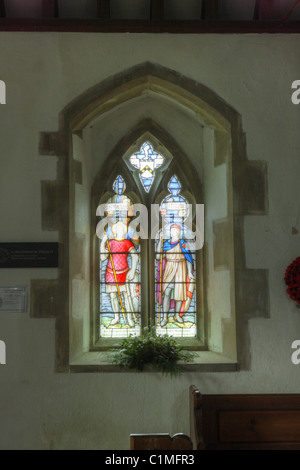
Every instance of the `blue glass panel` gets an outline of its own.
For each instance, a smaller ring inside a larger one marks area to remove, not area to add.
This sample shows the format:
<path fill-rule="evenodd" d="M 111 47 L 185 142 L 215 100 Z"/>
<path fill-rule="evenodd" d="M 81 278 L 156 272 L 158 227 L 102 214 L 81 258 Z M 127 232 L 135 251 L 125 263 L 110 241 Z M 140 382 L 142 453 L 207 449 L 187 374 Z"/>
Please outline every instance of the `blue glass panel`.
<path fill-rule="evenodd" d="M 124 193 L 126 189 L 126 185 L 124 180 L 122 176 L 119 175 L 116 179 L 113 184 L 113 189 L 116 194 L 120 195 Z"/>
<path fill-rule="evenodd" d="M 169 190 L 173 196 L 176 196 L 179 192 L 181 188 L 181 186 L 176 176 L 173 176 L 170 181 L 168 187 Z"/>

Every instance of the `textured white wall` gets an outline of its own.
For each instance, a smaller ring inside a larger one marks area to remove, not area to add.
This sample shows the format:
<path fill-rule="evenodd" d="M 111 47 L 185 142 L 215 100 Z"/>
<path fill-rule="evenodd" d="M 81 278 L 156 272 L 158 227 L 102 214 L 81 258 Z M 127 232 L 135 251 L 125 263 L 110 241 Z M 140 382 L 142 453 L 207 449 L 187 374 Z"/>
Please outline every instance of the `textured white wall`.
<path fill-rule="evenodd" d="M 286 266 L 299 255 L 300 219 L 299 209 L 300 139 L 300 108 L 291 103 L 291 82 L 300 78 L 300 35 L 184 35 L 78 34 L 0 33 L 0 79 L 5 81 L 7 89 L 7 104 L 0 106 L 0 142 L 1 180 L 0 218 L 1 222 L 0 241 L 55 241 L 57 233 L 41 231 L 40 179 L 55 179 L 56 157 L 38 156 L 39 131 L 58 131 L 58 115 L 62 108 L 81 93 L 109 76 L 145 61 L 157 63 L 181 73 L 209 87 L 241 114 L 247 141 L 248 158 L 268 162 L 269 212 L 267 216 L 247 217 L 245 221 L 247 267 L 269 269 L 270 285 L 270 319 L 250 319 L 251 370 L 233 373 L 187 373 L 176 379 L 165 378 L 157 374 L 56 374 L 54 370 L 55 346 L 54 320 L 29 318 L 29 313 L 0 313 L 0 339 L 6 342 L 6 365 L 0 365 L 0 448 L 47 449 L 81 448 L 126 449 L 129 445 L 129 434 L 137 432 L 188 432 L 188 387 L 193 382 L 204 393 L 300 392 L 299 366 L 292 365 L 291 359 L 291 342 L 300 337 L 300 312 L 286 294 L 283 279 Z M 9 270 L 0 269 L 0 285 L 30 285 L 30 279 L 56 277 L 56 270 L 44 269 Z"/>

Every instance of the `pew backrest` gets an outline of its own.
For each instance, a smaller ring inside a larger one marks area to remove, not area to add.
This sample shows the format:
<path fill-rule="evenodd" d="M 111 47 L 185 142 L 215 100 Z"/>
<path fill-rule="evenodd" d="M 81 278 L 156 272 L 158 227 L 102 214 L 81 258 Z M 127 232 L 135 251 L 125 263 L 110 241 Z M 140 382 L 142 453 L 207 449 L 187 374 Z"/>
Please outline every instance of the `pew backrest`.
<path fill-rule="evenodd" d="M 215 395 L 202 395 L 195 386 L 190 386 L 190 432 L 194 449 L 220 450 L 227 449 L 270 450 L 274 449 L 291 450 L 300 450 L 300 394 L 257 394 Z"/>

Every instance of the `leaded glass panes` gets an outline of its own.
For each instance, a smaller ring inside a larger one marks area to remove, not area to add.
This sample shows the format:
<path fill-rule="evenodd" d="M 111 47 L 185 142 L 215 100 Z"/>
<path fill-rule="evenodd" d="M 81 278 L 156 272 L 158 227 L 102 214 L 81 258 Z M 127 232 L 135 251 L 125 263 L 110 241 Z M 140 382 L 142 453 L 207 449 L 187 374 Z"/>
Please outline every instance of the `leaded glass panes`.
<path fill-rule="evenodd" d="M 164 225 L 156 240 L 155 267 L 155 322 L 157 334 L 167 334 L 174 337 L 191 338 L 196 337 L 197 333 L 196 324 L 196 256 L 194 248 L 194 237 L 192 232 L 183 224 L 188 215 L 189 207 L 188 203 L 180 194 L 181 185 L 177 177 L 173 176 L 168 185 L 170 194 L 161 202 L 160 211 L 164 221 Z"/>
<path fill-rule="evenodd" d="M 121 195 L 125 192 L 126 188 L 126 185 L 124 180 L 122 176 L 120 175 L 118 175 L 114 182 L 113 187 L 113 189 L 116 194 L 117 195 Z"/>
<path fill-rule="evenodd" d="M 132 202 L 124 193 L 126 186 L 122 176 L 118 176 L 113 184 L 114 196 L 107 201 L 106 212 L 109 222 L 101 237 L 100 246 L 100 271 L 99 275 L 100 279 L 100 337 L 107 338 L 121 338 L 139 335 L 141 330 L 140 307 L 140 257 L 139 238 L 129 227 L 132 209 Z"/>
<path fill-rule="evenodd" d="M 155 169 L 160 167 L 163 164 L 164 160 L 163 156 L 155 152 L 152 146 L 149 142 L 145 142 L 141 147 L 139 152 L 135 153 L 129 159 L 131 165 L 139 170 L 139 177 L 144 189 L 147 193 L 149 192 L 153 182 L 155 175 Z"/>

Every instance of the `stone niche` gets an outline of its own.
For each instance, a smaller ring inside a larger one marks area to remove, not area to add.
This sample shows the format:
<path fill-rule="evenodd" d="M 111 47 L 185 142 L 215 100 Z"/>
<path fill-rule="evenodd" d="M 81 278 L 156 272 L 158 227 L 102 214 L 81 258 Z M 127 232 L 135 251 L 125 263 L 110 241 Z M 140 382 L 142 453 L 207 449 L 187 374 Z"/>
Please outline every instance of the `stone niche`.
<path fill-rule="evenodd" d="M 63 109 L 59 118 L 59 128 L 57 133 L 40 132 L 40 153 L 58 156 L 57 178 L 55 182 L 42 181 L 42 201 L 43 229 L 58 230 L 61 244 L 59 275 L 57 280 L 33 280 L 31 292 L 31 312 L 33 316 L 56 317 L 56 362 L 58 371 L 109 371 L 115 369 L 106 362 L 105 352 L 93 348 L 93 283 L 96 276 L 94 258 L 94 194 L 112 163 L 113 159 L 122 158 L 134 140 L 150 134 L 164 151 L 173 154 L 180 148 L 200 181 L 205 211 L 205 242 L 203 250 L 203 339 L 205 346 L 197 355 L 195 362 L 185 366 L 187 370 L 225 371 L 250 368 L 248 319 L 255 316 L 269 317 L 268 272 L 264 270 L 248 269 L 245 262 L 243 216 L 264 215 L 268 212 L 267 185 L 267 170 L 264 162 L 248 160 L 246 153 L 246 139 L 242 129 L 241 116 L 208 88 L 173 71 L 151 63 L 145 63 L 109 78 L 85 92 Z"/>

